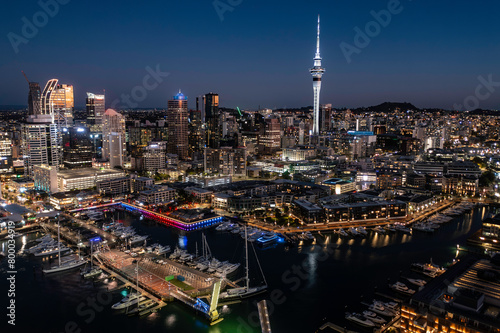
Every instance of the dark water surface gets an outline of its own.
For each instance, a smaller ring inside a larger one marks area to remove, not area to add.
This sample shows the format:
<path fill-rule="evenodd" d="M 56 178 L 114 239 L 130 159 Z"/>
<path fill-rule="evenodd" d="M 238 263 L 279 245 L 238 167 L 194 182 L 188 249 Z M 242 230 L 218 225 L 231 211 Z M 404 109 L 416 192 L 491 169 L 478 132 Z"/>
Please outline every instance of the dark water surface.
<path fill-rule="evenodd" d="M 389 280 L 394 283 L 400 276 L 413 276 L 409 269 L 411 262 L 428 262 L 432 258 L 433 262 L 442 265 L 466 253 L 457 253 L 457 244 L 464 246 L 468 236 L 480 228 L 481 220 L 490 212 L 486 206 L 444 225 L 432 235 L 416 232 L 411 235 L 396 233 L 383 236 L 370 232 L 366 238 L 340 239 L 335 235 L 317 235 L 314 243 L 288 248 L 284 243 L 268 249 L 255 248 L 269 286 L 269 292 L 237 304 L 231 304 L 220 309 L 225 320 L 214 326 L 210 326 L 207 321 L 182 304 L 170 303 L 159 312 L 143 318 L 131 317 L 112 311 L 109 307 L 121 298 L 120 291 L 108 293 L 106 284 L 83 280 L 77 271 L 48 276 L 44 276 L 39 269 L 34 272 L 33 268 L 48 265 L 48 261 L 19 254 L 17 258 L 16 301 L 16 328 L 7 325 L 6 310 L 3 310 L 1 327 L 8 327 L 7 332 L 80 332 L 171 332 L 208 332 L 212 333 L 239 332 L 260 332 L 255 302 L 265 298 L 273 300 L 269 304 L 272 332 L 314 332 L 326 321 L 360 330 L 347 324 L 344 318 L 346 307 L 350 311 L 363 311 L 362 301 L 369 301 L 374 298 L 375 291 L 392 294 L 387 285 Z M 183 247 L 194 253 L 197 245 L 201 254 L 201 231 L 186 233 L 136 218 L 124 212 L 115 212 L 115 218 L 126 224 L 132 224 L 140 234 L 149 234 L 152 242 Z M 243 263 L 236 274 L 236 278 L 244 275 L 244 241 L 239 235 L 211 230 L 204 230 L 213 255 L 219 259 Z M 250 265 L 253 285 L 259 283 L 262 278 L 250 247 Z M 4 296 L 9 288 L 6 279 L 7 264 L 5 259 L 1 261 L 2 277 L 0 284 L 0 292 Z M 16 239 L 16 247 L 19 252 L 23 244 L 41 235 L 33 234 Z M 0 251 L 6 252 L 6 242 L 0 242 Z M 7 297 L 2 297 L 2 309 L 7 307 Z"/>

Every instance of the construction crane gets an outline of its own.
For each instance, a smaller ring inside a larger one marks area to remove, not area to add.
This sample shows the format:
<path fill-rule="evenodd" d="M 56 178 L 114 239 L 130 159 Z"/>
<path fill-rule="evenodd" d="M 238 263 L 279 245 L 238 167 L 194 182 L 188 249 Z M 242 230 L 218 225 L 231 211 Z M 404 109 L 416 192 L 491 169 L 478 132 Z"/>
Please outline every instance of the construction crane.
<path fill-rule="evenodd" d="M 30 82 L 25 73 L 23 72 L 25 71 L 21 71 L 29 85 Z"/>

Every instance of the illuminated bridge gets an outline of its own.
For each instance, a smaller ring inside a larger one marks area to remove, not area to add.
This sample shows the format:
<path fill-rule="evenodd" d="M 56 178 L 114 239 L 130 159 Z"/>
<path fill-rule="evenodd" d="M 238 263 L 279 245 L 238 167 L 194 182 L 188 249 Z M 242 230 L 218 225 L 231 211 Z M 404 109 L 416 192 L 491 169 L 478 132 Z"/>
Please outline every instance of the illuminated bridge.
<path fill-rule="evenodd" d="M 222 222 L 223 217 L 218 216 L 192 222 L 186 222 L 167 216 L 163 214 L 151 211 L 144 208 L 140 207 L 127 203 L 121 202 L 123 208 L 128 211 L 137 211 L 144 215 L 145 217 L 166 225 L 171 226 L 187 231 L 191 231 L 199 229 L 208 227 L 218 223 Z"/>

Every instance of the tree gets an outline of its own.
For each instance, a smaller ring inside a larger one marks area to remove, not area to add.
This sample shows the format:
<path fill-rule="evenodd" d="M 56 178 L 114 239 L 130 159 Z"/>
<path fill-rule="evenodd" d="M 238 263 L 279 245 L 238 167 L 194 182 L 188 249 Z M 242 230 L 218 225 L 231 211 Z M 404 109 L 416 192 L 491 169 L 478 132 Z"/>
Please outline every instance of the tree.
<path fill-rule="evenodd" d="M 285 179 L 289 180 L 291 179 L 290 172 L 288 171 L 286 171 L 282 174 L 282 178 Z"/>
<path fill-rule="evenodd" d="M 487 166 L 485 162 L 479 157 L 475 156 L 477 157 L 475 157 L 471 160 L 481 168 L 485 169 Z"/>
<path fill-rule="evenodd" d="M 495 182 L 496 178 L 496 177 L 495 173 L 490 170 L 489 170 L 481 174 L 479 181 L 479 186 L 484 187 L 490 186 L 491 184 Z"/>

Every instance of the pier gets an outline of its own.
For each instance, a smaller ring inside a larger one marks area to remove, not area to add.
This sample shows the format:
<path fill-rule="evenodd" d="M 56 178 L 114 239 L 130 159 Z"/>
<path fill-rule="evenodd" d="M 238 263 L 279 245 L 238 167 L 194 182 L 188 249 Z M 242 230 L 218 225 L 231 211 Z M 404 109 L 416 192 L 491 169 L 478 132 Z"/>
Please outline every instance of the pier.
<path fill-rule="evenodd" d="M 149 256 L 133 258 L 129 255 L 117 250 L 109 250 L 96 255 L 102 267 L 115 276 L 120 276 L 120 280 L 130 287 L 136 288 L 137 283 L 140 291 L 159 302 L 163 302 L 177 300 L 207 317 L 212 322 L 219 320 L 216 309 L 218 302 L 218 294 L 222 284 L 226 283 L 205 273 L 195 270 L 167 259 L 162 259 L 167 264 L 161 264 L 155 263 Z M 166 277 L 170 276 L 182 276 L 183 281 L 175 280 L 167 281 Z M 205 296 L 211 299 L 211 305 L 207 304 L 198 297 Z"/>

